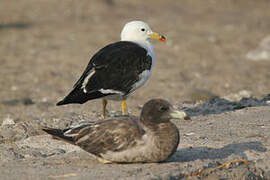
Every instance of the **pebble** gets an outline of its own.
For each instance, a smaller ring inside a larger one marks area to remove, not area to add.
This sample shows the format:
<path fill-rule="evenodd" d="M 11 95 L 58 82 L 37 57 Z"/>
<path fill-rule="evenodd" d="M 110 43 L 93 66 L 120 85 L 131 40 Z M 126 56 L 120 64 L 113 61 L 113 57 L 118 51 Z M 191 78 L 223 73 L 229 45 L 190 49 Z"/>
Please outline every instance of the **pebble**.
<path fill-rule="evenodd" d="M 30 127 L 26 127 L 26 125 L 22 123 L 17 123 L 12 119 L 9 117 L 3 121 L 1 128 L 0 126 L 0 136 L 4 138 L 0 141 L 7 142 L 12 142 L 20 140 L 28 137 L 29 136 L 27 132 L 29 128 Z"/>
<path fill-rule="evenodd" d="M 16 134 L 16 132 L 11 129 L 7 128 L 2 128 L 1 130 L 1 134 L 0 135 L 3 136 L 4 140 L 11 141 L 12 138 L 13 140 L 13 138 Z"/>
<path fill-rule="evenodd" d="M 229 101 L 239 101 L 243 98 L 251 98 L 253 95 L 254 94 L 250 91 L 247 90 L 243 90 L 235 94 L 229 94 L 229 95 L 222 97 L 225 99 Z"/>
<path fill-rule="evenodd" d="M 2 126 L 11 125 L 15 125 L 15 121 L 11 118 L 10 117 L 9 115 L 3 120 L 2 125 Z"/>
<path fill-rule="evenodd" d="M 2 104 L 10 106 L 14 106 L 18 104 L 19 102 L 19 100 L 17 99 L 14 99 L 10 100 L 2 101 Z"/>
<path fill-rule="evenodd" d="M 19 88 L 16 86 L 12 86 L 11 89 L 13 91 L 15 91 Z"/>
<path fill-rule="evenodd" d="M 10 106 L 15 106 L 19 104 L 20 103 L 24 104 L 22 105 L 26 105 L 26 106 L 35 104 L 35 102 L 30 98 L 23 98 L 21 99 L 14 99 L 2 101 L 2 104 Z"/>
<path fill-rule="evenodd" d="M 189 133 L 185 133 L 184 135 L 188 136 L 195 135 L 195 133 L 191 132 Z"/>
<path fill-rule="evenodd" d="M 270 60 L 270 36 L 268 36 L 266 37 L 262 40 L 257 48 L 248 52 L 246 56 L 247 59 L 255 61 L 266 60 Z"/>
<path fill-rule="evenodd" d="M 35 104 L 31 98 L 23 98 L 22 101 L 23 104 L 26 105 L 31 105 Z"/>
<path fill-rule="evenodd" d="M 201 101 L 207 102 L 212 100 L 218 97 L 217 95 L 209 91 L 202 89 L 191 89 L 190 91 L 189 89 L 188 95 L 192 101 L 198 102 Z"/>

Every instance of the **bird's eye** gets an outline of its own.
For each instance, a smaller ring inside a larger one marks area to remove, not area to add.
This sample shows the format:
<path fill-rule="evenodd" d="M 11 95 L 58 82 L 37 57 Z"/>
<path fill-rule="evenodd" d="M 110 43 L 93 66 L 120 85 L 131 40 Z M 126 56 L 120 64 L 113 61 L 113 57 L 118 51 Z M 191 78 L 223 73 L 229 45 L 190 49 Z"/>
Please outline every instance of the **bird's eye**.
<path fill-rule="evenodd" d="M 160 111 L 164 112 L 168 110 L 170 108 L 163 106 L 161 106 L 160 109 Z"/>
<path fill-rule="evenodd" d="M 144 27 L 143 29 L 142 27 L 141 31 L 145 31 Z"/>

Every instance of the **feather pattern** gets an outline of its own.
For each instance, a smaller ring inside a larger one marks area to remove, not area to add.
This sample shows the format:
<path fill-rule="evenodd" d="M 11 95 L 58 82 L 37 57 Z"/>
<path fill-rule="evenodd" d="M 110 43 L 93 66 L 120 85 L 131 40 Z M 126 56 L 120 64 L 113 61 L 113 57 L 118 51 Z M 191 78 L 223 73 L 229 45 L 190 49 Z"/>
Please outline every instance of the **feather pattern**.
<path fill-rule="evenodd" d="M 170 157 L 176 150 L 179 142 L 179 132 L 176 126 L 170 122 L 172 108 L 170 104 L 163 100 L 150 100 L 143 108 L 140 118 L 130 117 L 121 117 L 117 119 L 111 119 L 98 121 L 63 130 L 48 128 L 43 128 L 44 131 L 52 135 L 57 139 L 63 140 L 70 143 L 78 146 L 97 157 L 110 162 L 123 162 L 127 163 L 136 162 L 159 162 L 164 161 Z"/>
<path fill-rule="evenodd" d="M 150 55 L 147 55 L 147 50 L 135 43 L 126 41 L 121 41 L 109 45 L 105 47 L 96 53 L 92 58 L 87 66 L 85 70 L 79 79 L 75 84 L 72 91 L 61 101 L 56 105 L 61 105 L 71 103 L 83 103 L 89 100 L 109 96 L 116 95 L 120 96 L 119 100 L 125 99 L 131 92 L 135 90 L 134 84 L 143 80 L 140 78 L 145 78 L 145 82 L 149 78 L 150 74 L 147 76 L 140 76 L 146 70 L 150 71 L 152 64 L 152 59 Z M 143 83 L 136 87 L 140 87 Z"/>

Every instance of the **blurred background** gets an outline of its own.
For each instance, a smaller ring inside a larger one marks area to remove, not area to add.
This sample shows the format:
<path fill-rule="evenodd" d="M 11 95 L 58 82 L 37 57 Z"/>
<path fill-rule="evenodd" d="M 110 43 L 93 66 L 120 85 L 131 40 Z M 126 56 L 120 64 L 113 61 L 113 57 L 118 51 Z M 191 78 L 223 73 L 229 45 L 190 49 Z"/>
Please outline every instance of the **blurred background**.
<path fill-rule="evenodd" d="M 152 76 L 147 84 L 133 94 L 128 101 L 129 110 L 135 115 L 138 111 L 138 107 L 151 98 L 158 97 L 167 99 L 173 102 L 194 101 L 198 94 L 224 96 L 245 90 L 256 97 L 260 97 L 270 92 L 270 2 L 266 0 L 228 0 L 224 1 L 214 0 L 165 0 L 130 1 L 126 0 L 82 0 L 78 1 L 70 0 L 2 0 L 0 4 L 0 121 L 7 117 L 11 117 L 17 121 L 50 119 L 65 117 L 71 113 L 88 115 L 90 113 L 101 113 L 100 100 L 91 101 L 83 105 L 72 105 L 56 107 L 55 103 L 62 99 L 70 90 L 83 71 L 92 55 L 98 50 L 108 44 L 119 40 L 121 30 L 126 22 L 133 20 L 142 20 L 148 23 L 153 30 L 166 36 L 168 40 L 166 44 L 156 41 L 152 42 L 155 48 L 156 61 Z M 108 110 L 120 110 L 119 102 L 110 102 Z"/>

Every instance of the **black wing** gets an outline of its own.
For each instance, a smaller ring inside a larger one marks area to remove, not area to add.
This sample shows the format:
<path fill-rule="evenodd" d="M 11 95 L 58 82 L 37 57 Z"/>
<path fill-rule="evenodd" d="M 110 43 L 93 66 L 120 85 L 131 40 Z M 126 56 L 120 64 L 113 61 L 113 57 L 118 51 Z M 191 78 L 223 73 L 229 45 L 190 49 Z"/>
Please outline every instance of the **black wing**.
<path fill-rule="evenodd" d="M 92 57 L 83 74 L 75 84 L 73 89 L 70 93 L 64 100 L 59 102 L 57 105 L 72 103 L 83 103 L 91 99 L 95 99 L 112 94 L 104 94 L 99 91 L 101 89 L 108 89 L 118 91 L 124 94 L 128 94 L 131 89 L 132 89 L 132 85 L 139 81 L 139 75 L 145 70 L 150 70 L 152 63 L 152 58 L 148 55 L 146 50 L 140 46 L 134 43 L 125 41 L 121 41 L 109 45 L 105 47 L 99 51 Z M 87 77 L 91 74 L 90 78 Z"/>

